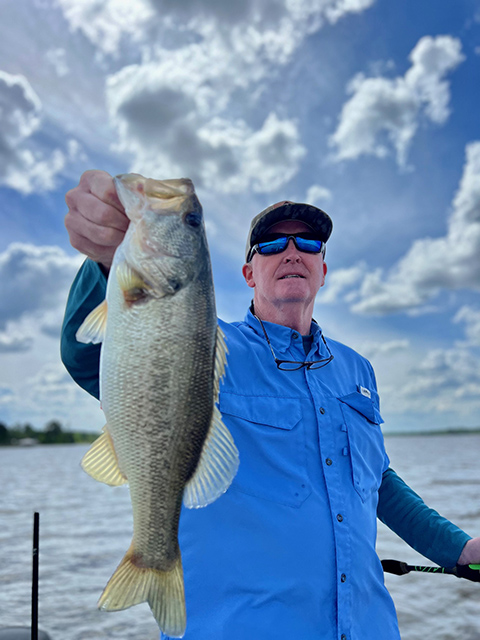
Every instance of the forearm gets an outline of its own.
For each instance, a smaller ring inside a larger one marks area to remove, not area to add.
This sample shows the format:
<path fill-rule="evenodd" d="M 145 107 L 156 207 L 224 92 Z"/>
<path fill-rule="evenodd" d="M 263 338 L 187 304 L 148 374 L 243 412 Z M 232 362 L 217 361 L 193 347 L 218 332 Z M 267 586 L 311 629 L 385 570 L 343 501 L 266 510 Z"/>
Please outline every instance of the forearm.
<path fill-rule="evenodd" d="M 97 263 L 87 259 L 80 269 L 72 285 L 67 303 L 62 330 L 61 343 L 61 353 L 62 361 L 72 377 L 79 385 L 95 397 L 99 398 L 99 367 L 100 345 L 84 344 L 77 341 L 75 335 L 79 327 L 90 312 L 104 300 L 106 291 L 106 277 Z"/>
<path fill-rule="evenodd" d="M 442 566 L 451 567 L 455 566 L 470 536 L 426 505 L 423 501 L 390 467 L 383 475 L 382 484 L 379 491 L 379 502 L 377 512 L 378 518 L 417 551 L 434 562 Z"/>

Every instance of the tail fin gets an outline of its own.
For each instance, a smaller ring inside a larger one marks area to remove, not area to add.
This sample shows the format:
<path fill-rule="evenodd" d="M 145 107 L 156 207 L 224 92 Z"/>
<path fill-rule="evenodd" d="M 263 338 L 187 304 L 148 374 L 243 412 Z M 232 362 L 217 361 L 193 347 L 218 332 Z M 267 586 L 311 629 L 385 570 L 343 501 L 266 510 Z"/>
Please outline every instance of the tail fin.
<path fill-rule="evenodd" d="M 186 625 L 186 616 L 182 565 L 180 555 L 171 571 L 166 572 L 154 569 L 142 568 L 135 565 L 133 558 L 135 554 L 132 543 L 120 564 L 109 581 L 98 603 L 100 609 L 111 611 L 121 610 L 147 601 L 160 628 L 166 635 L 176 638 L 180 638 L 184 636 Z"/>

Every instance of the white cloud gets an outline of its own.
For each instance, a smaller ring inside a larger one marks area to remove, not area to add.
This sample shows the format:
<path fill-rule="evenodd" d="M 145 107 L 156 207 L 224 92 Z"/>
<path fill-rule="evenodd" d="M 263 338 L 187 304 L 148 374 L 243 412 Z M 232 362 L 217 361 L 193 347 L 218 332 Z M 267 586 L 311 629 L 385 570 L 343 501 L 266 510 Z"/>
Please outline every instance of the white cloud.
<path fill-rule="evenodd" d="M 32 137 L 39 128 L 41 119 L 42 107 L 40 100 L 25 77 L 0 71 L 0 117 L 2 121 L 2 126 L 0 132 L 0 183 L 26 194 L 36 191 L 47 191 L 55 188 L 57 175 L 64 169 L 67 158 L 61 150 L 55 149 L 49 157 L 37 149 L 32 141 Z"/>
<path fill-rule="evenodd" d="M 45 55 L 47 62 L 51 64 L 59 78 L 66 76 L 70 71 L 68 64 L 66 60 L 66 50 L 62 48 L 55 48 L 47 51 Z"/>
<path fill-rule="evenodd" d="M 449 84 L 444 78 L 446 74 L 454 70 L 465 58 L 461 50 L 461 41 L 450 36 L 439 36 L 435 38 L 427 36 L 419 40 L 409 57 L 412 65 L 405 75 L 405 83 L 424 105 L 427 116 L 434 122 L 442 124 L 448 119 L 450 112 L 449 108 L 450 94 Z"/>
<path fill-rule="evenodd" d="M 54 411 L 69 405 L 73 406 L 77 397 L 78 388 L 60 362 L 52 362 L 45 365 L 33 376 L 27 380 L 28 385 L 31 390 L 30 394 L 30 401 L 34 404 L 37 402 L 50 407 Z"/>
<path fill-rule="evenodd" d="M 349 83 L 348 92 L 353 95 L 343 106 L 337 129 L 330 138 L 330 144 L 334 149 L 333 159 L 337 161 L 357 158 L 361 155 L 373 155 L 381 158 L 390 154 L 390 147 L 394 148 L 399 165 L 405 167 L 408 151 L 419 124 L 422 113 L 434 123 L 443 124 L 449 116 L 450 89 L 445 76 L 454 69 L 464 60 L 460 41 L 450 36 L 439 36 L 435 38 L 427 36 L 421 38 L 409 56 L 411 66 L 404 75 L 393 79 L 381 77 L 366 78 L 363 74 L 359 74 Z"/>
<path fill-rule="evenodd" d="M 64 288 L 63 295 L 59 295 L 59 305 L 43 309 L 40 301 L 36 309 L 29 309 L 21 308 L 13 319 L 6 321 L 0 318 L 0 354 L 29 352 L 34 346 L 35 341 L 43 336 L 59 341 L 60 339 L 67 294 L 68 289 Z"/>
<path fill-rule="evenodd" d="M 0 384 L 0 407 L 1 405 L 5 406 L 11 403 L 15 396 L 13 391 L 10 387 Z"/>
<path fill-rule="evenodd" d="M 360 353 L 369 360 L 374 360 L 380 356 L 389 356 L 393 353 L 401 351 L 404 351 L 409 348 L 411 342 L 407 339 L 396 339 L 382 342 L 376 342 L 370 341 L 362 343 L 359 349 Z"/>
<path fill-rule="evenodd" d="M 125 37 L 137 41 L 141 39 L 143 30 L 150 19 L 154 18 L 154 13 L 148 2 L 137 0 L 133 3 L 128 0 L 81 0 L 57 0 L 72 31 L 81 31 L 88 40 L 104 54 L 117 55 Z"/>
<path fill-rule="evenodd" d="M 193 33 L 209 39 L 219 33 L 231 42 L 237 54 L 246 55 L 249 49 L 252 62 L 261 48 L 273 59 L 283 62 L 297 48 L 305 36 L 318 30 L 326 20 L 333 24 L 348 14 L 363 12 L 374 4 L 376 0 L 264 0 L 260 3 L 256 0 L 183 0 L 138 0 L 134 3 L 124 0 L 57 0 L 72 31 L 80 31 L 103 55 L 122 56 L 129 43 L 152 44 L 160 40 L 159 33 L 167 40 L 171 40 L 172 50 L 192 41 Z"/>
<path fill-rule="evenodd" d="M 422 413 L 428 413 L 433 412 L 438 414 L 454 412 L 460 420 L 463 415 L 467 416 L 480 408 L 480 369 L 478 365 L 478 357 L 467 349 L 460 348 L 438 349 L 429 351 L 421 361 L 409 371 L 408 382 L 395 390 L 395 399 L 389 398 L 389 409 L 404 412 L 410 410 Z"/>
<path fill-rule="evenodd" d="M 10 423 L 17 421 L 22 423 L 30 422 L 38 428 L 42 427 L 50 419 L 58 419 L 69 429 L 87 431 L 99 430 L 104 423 L 104 416 L 97 401 L 75 384 L 59 360 L 47 362 L 32 375 L 26 378 L 22 383 L 15 386 L 0 386 L 0 404 L 3 413 L 8 414 Z"/>
<path fill-rule="evenodd" d="M 115 150 L 132 156 L 131 170 L 148 174 L 187 175 L 199 185 L 223 192 L 236 193 L 247 188 L 260 192 L 268 192 L 284 185 L 298 172 L 305 150 L 300 143 L 296 122 L 287 115 L 272 111 L 272 100 L 265 101 L 265 82 L 289 61 L 308 35 L 319 29 L 325 21 L 335 22 L 347 14 L 360 12 L 371 6 L 375 0 L 272 0 L 223 3 L 218 0 L 179 3 L 168 0 L 139 0 L 130 16 L 130 4 L 120 0 L 88 0 L 80 4 L 72 0 L 59 0 L 72 29 L 79 29 L 103 53 L 128 59 L 129 48 L 125 42 L 142 42 L 141 59 L 138 63 L 138 46 L 134 64 L 126 65 L 108 78 L 106 96 L 111 121 L 118 134 Z M 263 103 L 263 112 L 255 113 L 254 124 L 250 121 L 251 109 Z M 246 105 L 240 118 L 231 114 L 237 112 L 232 106 L 239 103 Z"/>
<path fill-rule="evenodd" d="M 462 322 L 465 323 L 465 332 L 468 344 L 475 346 L 480 346 L 480 310 L 471 307 L 465 304 L 457 313 L 454 318 L 454 322 L 458 323 Z"/>
<path fill-rule="evenodd" d="M 48 310 L 39 314 L 35 319 L 40 330 L 45 335 L 55 339 L 60 340 L 62 324 L 63 324 L 63 318 L 65 310 L 65 303 L 54 309 Z"/>
<path fill-rule="evenodd" d="M 37 128 L 40 119 L 41 105 L 39 98 L 25 78 L 19 75 L 12 75 L 0 70 L 0 105 L 2 120 L 5 126 L 2 134 L 6 143 L 10 145 L 15 144 L 18 140 L 29 136 Z"/>
<path fill-rule="evenodd" d="M 315 184 L 310 186 L 307 192 L 305 201 L 310 204 L 317 206 L 322 207 L 324 202 L 328 202 L 332 200 L 332 194 L 330 190 L 325 187 Z"/>
<path fill-rule="evenodd" d="M 1 331 L 0 334 L 0 353 L 21 352 L 30 350 L 33 344 L 33 340 L 31 336 L 23 335 L 16 330 L 9 328 L 11 330 Z"/>
<path fill-rule="evenodd" d="M 448 221 L 447 235 L 436 238 L 426 238 L 415 240 L 410 249 L 387 273 L 381 268 L 366 274 L 359 289 L 351 294 L 353 312 L 379 315 L 402 312 L 418 312 L 426 309 L 428 303 L 443 289 L 451 290 L 466 289 L 480 290 L 480 142 L 474 142 L 466 146 L 466 160 L 463 173 L 458 190 L 453 201 L 452 212 Z M 340 275 L 340 287 L 350 272 L 353 279 L 357 266 L 347 270 L 343 280 Z"/>
<path fill-rule="evenodd" d="M 248 182 L 243 188 L 247 188 L 250 182 L 254 191 L 265 192 L 272 191 L 280 187 L 291 179 L 298 172 L 300 161 L 306 153 L 306 149 L 300 143 L 298 130 L 294 121 L 285 119 L 281 121 L 275 113 L 271 112 L 266 119 L 261 128 L 250 135 L 245 142 L 242 152 L 242 172 Z"/>
<path fill-rule="evenodd" d="M 40 246 L 18 243 L 12 243 L 0 256 L 0 329 L 5 329 L 8 323 L 17 322 L 25 316 L 36 317 L 65 304 L 69 287 L 77 270 L 83 259 L 81 256 L 69 257 L 60 247 L 50 246 Z"/>
<path fill-rule="evenodd" d="M 349 268 L 339 269 L 328 274 L 326 280 L 325 288 L 321 290 L 318 300 L 318 305 L 332 303 L 338 301 L 346 290 L 350 290 L 353 286 L 358 284 L 365 275 L 368 266 L 363 262 Z"/>
<path fill-rule="evenodd" d="M 284 15 L 286 7 L 284 0 L 264 0 L 261 4 L 255 0 L 232 0 L 228 3 L 221 0 L 184 0 L 180 3 L 175 0 L 149 0 L 160 16 L 167 14 L 179 20 L 183 20 L 190 24 L 212 19 L 230 26 L 247 22 L 256 22 L 262 19 L 277 20 Z"/>
<path fill-rule="evenodd" d="M 454 420 L 451 426 L 461 426 L 463 418 L 473 417 L 480 408 L 480 374 L 479 359 L 480 333 L 480 311 L 465 305 L 453 319 L 453 323 L 465 323 L 466 340 L 458 340 L 451 348 L 435 348 L 424 351 L 421 344 L 410 350 L 398 362 L 398 369 L 388 385 L 382 389 L 383 406 L 390 412 L 398 414 L 414 413 L 444 415 L 449 421 Z"/>
<path fill-rule="evenodd" d="M 205 59 L 191 58 L 183 51 L 177 54 L 186 64 L 172 65 L 173 54 L 165 60 L 127 67 L 108 79 L 107 95 L 111 116 L 119 131 L 118 151 L 131 153 L 134 157 L 132 170 L 149 175 L 187 175 L 197 184 L 222 192 L 238 192 L 249 187 L 256 191 L 271 191 L 282 185 L 295 175 L 305 151 L 300 141 L 295 121 L 280 118 L 273 112 L 269 114 L 260 128 L 254 132 L 243 120 L 231 121 L 217 115 L 228 104 L 229 94 L 226 83 L 217 95 L 214 88 L 226 72 L 222 62 L 217 70 L 217 77 L 203 78 L 204 84 L 199 83 L 200 73 L 192 73 L 192 67 L 208 65 Z M 233 85 L 234 79 L 228 81 Z"/>
<path fill-rule="evenodd" d="M 349 13 L 358 13 L 372 6 L 375 2 L 375 0 L 336 0 L 338 1 L 327 3 L 329 2 L 323 2 L 325 9 L 326 16 L 331 22 L 335 22 Z"/>

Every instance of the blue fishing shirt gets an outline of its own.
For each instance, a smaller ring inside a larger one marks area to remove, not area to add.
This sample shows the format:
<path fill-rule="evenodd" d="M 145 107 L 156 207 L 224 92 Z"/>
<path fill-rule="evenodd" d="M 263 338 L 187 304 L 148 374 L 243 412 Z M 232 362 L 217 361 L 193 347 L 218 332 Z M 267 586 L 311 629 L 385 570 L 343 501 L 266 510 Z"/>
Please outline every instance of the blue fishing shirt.
<path fill-rule="evenodd" d="M 374 373 L 369 363 L 348 347 L 327 338 L 328 346 L 335 359 L 321 369 L 278 370 L 259 323 L 249 311 L 243 323 L 220 323 L 229 351 L 228 364 L 220 395 L 219 408 L 240 452 L 240 468 L 228 492 L 208 508 L 182 512 L 179 537 L 184 566 L 187 608 L 187 639 L 264 640 L 336 640 L 341 638 L 365 640 L 393 640 L 399 637 L 394 606 L 384 585 L 382 567 L 375 550 L 378 489 L 390 461 L 385 453 Z M 277 358 L 297 361 L 323 359 L 329 356 L 318 325 L 312 323 L 313 344 L 306 357 L 301 334 L 287 327 L 265 322 L 265 327 Z"/>
<path fill-rule="evenodd" d="M 243 322 L 219 323 L 226 337 L 228 360 L 218 405 L 239 451 L 241 467 L 227 492 L 207 508 L 181 511 L 179 538 L 184 571 L 187 618 L 186 640 L 393 640 L 400 639 L 394 605 L 384 585 L 382 565 L 375 551 L 377 515 L 415 548 L 437 562 L 453 567 L 469 536 L 427 506 L 390 468 L 380 425 L 379 401 L 373 369 L 368 361 L 344 344 L 325 338 L 334 359 L 321 369 L 278 370 L 260 324 L 249 310 Z M 62 357 L 73 378 L 98 398 L 98 346 L 75 343 L 73 335 L 89 311 L 104 298 L 105 279 L 97 265 L 87 260 L 73 285 L 66 311 L 62 342 Z M 312 322 L 313 342 L 306 356 L 301 335 L 289 328 L 266 322 L 265 327 L 277 358 L 287 360 L 317 360 L 329 357 L 319 326 Z"/>

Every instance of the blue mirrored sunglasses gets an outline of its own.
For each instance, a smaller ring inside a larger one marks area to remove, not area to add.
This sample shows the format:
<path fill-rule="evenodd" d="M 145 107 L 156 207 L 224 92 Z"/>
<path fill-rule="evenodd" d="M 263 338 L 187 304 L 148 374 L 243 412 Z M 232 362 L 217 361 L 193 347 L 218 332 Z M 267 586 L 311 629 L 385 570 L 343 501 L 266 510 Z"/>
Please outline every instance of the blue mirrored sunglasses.
<path fill-rule="evenodd" d="M 310 234 L 294 234 L 290 235 L 281 235 L 264 240 L 252 246 L 248 256 L 247 262 L 249 262 L 256 251 L 261 255 L 271 255 L 280 253 L 286 250 L 286 249 L 291 238 L 297 249 L 302 252 L 316 254 L 325 252 L 325 243 Z"/>

